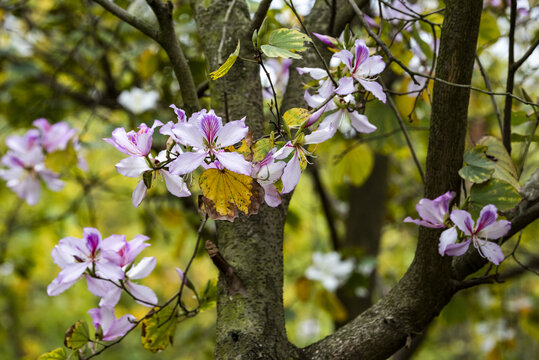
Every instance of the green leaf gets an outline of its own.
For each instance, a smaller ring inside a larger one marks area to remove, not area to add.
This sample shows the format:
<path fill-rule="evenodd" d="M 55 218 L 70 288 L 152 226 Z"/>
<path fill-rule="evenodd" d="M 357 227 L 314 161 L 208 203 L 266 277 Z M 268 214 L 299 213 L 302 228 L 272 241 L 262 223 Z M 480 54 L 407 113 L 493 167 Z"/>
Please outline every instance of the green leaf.
<path fill-rule="evenodd" d="M 301 108 L 292 108 L 285 112 L 283 116 L 284 121 L 286 122 L 288 126 L 292 128 L 295 127 L 300 127 L 303 123 L 309 119 L 311 115 L 309 111 L 307 109 Z"/>
<path fill-rule="evenodd" d="M 511 122 L 512 126 L 522 124 L 530 120 L 530 118 L 526 112 L 522 111 L 514 111 L 516 112 L 512 112 L 511 118 Z"/>
<path fill-rule="evenodd" d="M 488 169 L 475 166 L 465 166 L 458 171 L 459 175 L 464 179 L 476 184 L 485 182 L 491 178 L 493 173 L 494 173 L 494 169 Z"/>
<path fill-rule="evenodd" d="M 504 181 L 493 178 L 482 184 L 476 184 L 472 186 L 470 193 L 470 201 L 482 207 L 493 203 L 499 210 L 504 211 L 514 208 L 521 201 L 521 197 L 517 190 L 510 184 Z"/>
<path fill-rule="evenodd" d="M 463 158 L 466 164 L 469 165 L 486 169 L 494 169 L 495 164 L 492 160 L 488 158 L 486 154 L 487 146 L 483 145 L 479 145 L 465 152 Z"/>
<path fill-rule="evenodd" d="M 88 343 L 89 339 L 89 330 L 88 325 L 84 320 L 79 320 L 67 330 L 64 341 L 64 345 L 69 348 L 73 350 L 77 350 L 81 348 Z"/>
<path fill-rule="evenodd" d="M 215 80 L 222 77 L 227 74 L 234 64 L 235 63 L 240 51 L 240 40 L 238 40 L 238 42 L 237 46 L 235 50 L 221 66 L 215 71 L 211 73 L 210 74 L 211 80 Z"/>
<path fill-rule="evenodd" d="M 512 160 L 501 141 L 494 137 L 488 136 L 484 136 L 478 143 L 478 145 L 483 145 L 487 146 L 486 155 L 495 163 L 494 172 L 492 177 L 508 183 L 516 189 L 517 193 L 520 189 L 520 186 L 518 182 L 517 172 Z"/>
<path fill-rule="evenodd" d="M 344 142 L 333 144 L 329 150 L 329 163 L 326 169 L 332 182 L 340 184 L 345 183 L 352 184 L 355 186 L 360 186 L 367 179 L 371 172 L 373 167 L 373 154 L 370 148 L 365 144 L 357 145 Z M 322 154 L 322 150 L 319 152 Z"/>
<path fill-rule="evenodd" d="M 200 311 L 203 311 L 214 307 L 216 303 L 217 297 L 217 281 L 215 280 L 208 280 L 207 284 L 202 292 L 200 300 L 201 301 L 200 306 Z"/>
<path fill-rule="evenodd" d="M 482 13 L 478 41 L 478 47 L 482 48 L 486 46 L 494 44 L 495 40 L 499 39 L 500 35 L 500 30 L 499 30 L 496 16 L 489 12 L 485 11 Z"/>
<path fill-rule="evenodd" d="M 263 40 L 267 33 L 269 26 L 269 18 L 267 17 L 265 17 L 258 31 L 257 38 L 257 48 L 262 44 Z"/>
<path fill-rule="evenodd" d="M 433 51 L 428 43 L 423 40 L 420 35 L 418 29 L 414 25 L 412 32 L 412 36 L 425 56 L 428 58 L 426 59 L 431 59 L 433 56 Z"/>
<path fill-rule="evenodd" d="M 253 153 L 253 161 L 255 162 L 259 162 L 263 160 L 271 149 L 275 146 L 275 145 L 271 138 L 262 138 L 254 143 L 252 147 Z"/>
<path fill-rule="evenodd" d="M 67 356 L 65 351 L 64 348 L 57 348 L 47 353 L 43 354 L 38 357 L 38 360 L 66 360 Z"/>
<path fill-rule="evenodd" d="M 311 41 L 308 36 L 294 29 L 287 29 L 281 28 L 271 32 L 268 40 L 268 44 L 262 45 L 261 49 L 264 54 L 269 57 L 277 57 L 301 59 L 301 55 L 294 53 L 306 50 L 303 42 Z"/>
<path fill-rule="evenodd" d="M 177 323 L 176 314 L 176 308 L 175 303 L 172 304 L 158 311 L 159 308 L 154 308 L 154 313 L 149 317 L 143 320 L 141 326 L 141 341 L 144 348 L 153 352 L 157 352 L 165 349 L 168 345 L 173 343 L 173 339 L 175 332 Z"/>
<path fill-rule="evenodd" d="M 530 136 L 528 135 L 524 135 L 513 133 L 511 135 L 511 141 L 514 142 L 526 142 L 530 141 Z M 533 142 L 538 142 L 539 144 L 539 137 L 538 135 L 534 135 L 531 140 Z"/>

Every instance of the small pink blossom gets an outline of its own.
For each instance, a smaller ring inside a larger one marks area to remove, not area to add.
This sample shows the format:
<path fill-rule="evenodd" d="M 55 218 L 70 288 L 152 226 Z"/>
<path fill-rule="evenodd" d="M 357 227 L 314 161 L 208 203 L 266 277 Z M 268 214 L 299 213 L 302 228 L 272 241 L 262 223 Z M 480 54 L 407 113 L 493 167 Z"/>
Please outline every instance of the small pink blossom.
<path fill-rule="evenodd" d="M 44 149 L 49 153 L 59 150 L 65 150 L 69 141 L 74 138 L 76 134 L 76 130 L 72 128 L 65 122 L 59 122 L 51 125 L 45 118 L 41 118 L 34 121 L 33 124 L 35 126 L 40 130 L 41 134 L 41 143 Z"/>
<path fill-rule="evenodd" d="M 105 341 L 111 341 L 123 336 L 131 329 L 135 326 L 134 321 L 137 319 L 132 315 L 125 315 L 119 318 L 115 318 L 115 312 L 112 306 L 105 305 L 98 308 L 91 309 L 88 311 L 93 321 L 97 333 L 101 333 L 101 339 Z"/>
<path fill-rule="evenodd" d="M 144 123 L 139 126 L 139 130 L 136 132 L 132 130 L 126 133 L 125 128 L 117 128 L 112 133 L 112 138 L 107 138 L 103 139 L 117 149 L 125 154 L 132 156 L 145 157 L 150 153 L 153 133 L 155 128 L 164 125 L 159 120 L 155 120 L 151 128 L 150 128 Z"/>
<path fill-rule="evenodd" d="M 449 215 L 449 204 L 456 194 L 449 191 L 433 200 L 427 199 L 425 198 L 420 200 L 416 207 L 416 209 L 421 218 L 421 220 L 408 217 L 404 219 L 404 222 L 410 222 L 419 225 L 431 228 L 446 228 L 445 222 Z"/>

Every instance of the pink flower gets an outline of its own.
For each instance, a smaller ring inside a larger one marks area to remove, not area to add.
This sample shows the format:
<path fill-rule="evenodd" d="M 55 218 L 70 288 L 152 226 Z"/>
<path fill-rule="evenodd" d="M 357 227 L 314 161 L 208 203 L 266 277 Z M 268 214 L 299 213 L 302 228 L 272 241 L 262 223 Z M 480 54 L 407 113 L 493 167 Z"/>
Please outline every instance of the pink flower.
<path fill-rule="evenodd" d="M 313 35 L 317 38 L 323 43 L 328 46 L 333 48 L 337 47 L 338 44 L 338 40 L 335 38 L 330 36 L 312 32 L 312 36 Z"/>
<path fill-rule="evenodd" d="M 410 222 L 419 225 L 431 228 L 446 228 L 445 221 L 448 218 L 449 204 L 456 194 L 449 191 L 433 200 L 430 200 L 425 198 L 420 200 L 416 207 L 416 209 L 422 220 L 417 219 L 413 219 L 410 217 L 405 218 L 403 222 Z"/>
<path fill-rule="evenodd" d="M 213 110 L 208 111 L 202 110 L 191 117 L 187 123 L 178 123 L 172 130 L 181 144 L 192 147 L 194 151 L 181 153 L 176 159 L 169 164 L 169 170 L 171 174 L 183 175 L 191 172 L 203 164 L 213 163 L 218 160 L 223 167 L 240 174 L 251 175 L 251 164 L 244 159 L 242 155 L 236 152 L 225 152 L 224 148 L 235 144 L 239 142 L 246 136 L 248 129 L 245 123 L 245 118 L 235 121 L 231 121 L 223 126 L 222 119 L 215 114 Z"/>
<path fill-rule="evenodd" d="M 35 205 L 39 200 L 41 192 L 41 184 L 40 179 L 44 181 L 49 188 L 54 191 L 62 190 L 64 182 L 59 179 L 59 175 L 46 168 L 44 163 L 45 157 L 42 149 L 40 145 L 40 139 L 38 130 L 30 130 L 23 136 L 10 136 L 6 139 L 6 143 L 10 149 L 7 154 L 2 157 L 1 162 L 8 169 L 0 169 L 0 177 L 7 182 L 7 186 L 30 205 Z"/>
<path fill-rule="evenodd" d="M 112 145 L 120 151 L 128 155 L 133 156 L 145 157 L 150 153 L 153 133 L 155 128 L 164 125 L 159 120 L 155 120 L 151 128 L 147 127 L 144 123 L 139 126 L 138 132 L 132 131 L 126 133 L 125 128 L 117 128 L 112 133 L 112 139 L 108 138 L 102 139 Z"/>
<path fill-rule="evenodd" d="M 57 150 L 65 150 L 69 141 L 76 135 L 76 130 L 71 128 L 66 122 L 59 122 L 51 125 L 46 119 L 41 118 L 34 121 L 33 124 L 35 126 L 41 131 L 41 143 L 44 149 L 49 153 L 53 152 Z"/>
<path fill-rule="evenodd" d="M 500 220 L 496 221 L 497 215 L 497 208 L 493 205 L 487 205 L 481 211 L 476 226 L 468 212 L 461 210 L 453 210 L 450 217 L 456 226 L 451 227 L 443 232 L 440 237 L 439 250 L 440 255 L 459 256 L 465 253 L 469 246 L 470 242 L 473 242 L 474 246 L 482 257 L 486 257 L 491 262 L 498 266 L 503 261 L 504 256 L 500 246 L 493 242 L 487 241 L 490 239 L 497 239 L 507 234 L 511 227 L 511 223 L 506 220 Z M 458 236 L 456 227 L 461 230 L 465 237 L 469 237 L 469 239 L 460 243 L 456 243 Z"/>
<path fill-rule="evenodd" d="M 47 290 L 48 296 L 55 296 L 63 292 L 73 285 L 87 270 L 91 272 L 95 270 L 95 274 L 103 279 L 118 280 L 124 278 L 124 273 L 120 265 L 120 256 L 113 251 L 107 249 L 105 244 L 114 237 L 110 237 L 102 240 L 100 232 L 97 229 L 88 227 L 83 229 L 83 239 L 68 237 L 61 239 L 58 245 L 55 246 L 51 253 L 55 263 L 62 268 L 59 274 L 48 286 Z"/>
<path fill-rule="evenodd" d="M 339 59 L 349 70 L 352 76 L 339 79 L 339 87 L 334 91 L 340 95 L 348 95 L 355 91 L 354 79 L 362 85 L 364 89 L 370 92 L 382 102 L 386 103 L 386 96 L 381 85 L 376 82 L 374 77 L 382 72 L 386 66 L 380 55 L 369 56 L 369 50 L 363 40 L 357 39 L 353 50 L 354 54 L 347 50 L 342 50 L 333 56 Z"/>
<path fill-rule="evenodd" d="M 136 324 L 132 323 L 137 319 L 132 315 L 125 315 L 117 319 L 114 314 L 115 312 L 112 306 L 105 305 L 99 308 L 90 309 L 88 312 L 92 318 L 97 333 L 100 333 L 103 341 L 111 341 L 123 336 Z"/>

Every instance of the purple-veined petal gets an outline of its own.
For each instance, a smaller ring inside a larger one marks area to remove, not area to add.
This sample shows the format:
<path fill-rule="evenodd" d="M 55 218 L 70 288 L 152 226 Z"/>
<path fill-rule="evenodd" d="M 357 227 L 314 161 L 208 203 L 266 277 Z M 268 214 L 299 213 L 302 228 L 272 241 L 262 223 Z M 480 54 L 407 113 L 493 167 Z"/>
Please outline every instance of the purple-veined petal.
<path fill-rule="evenodd" d="M 448 246 L 451 245 L 455 244 L 457 240 L 457 232 L 456 227 L 452 227 L 442 232 L 439 239 L 439 254 L 443 256 L 445 255 L 445 252 Z"/>
<path fill-rule="evenodd" d="M 355 130 L 361 133 L 370 133 L 378 129 L 373 125 L 368 121 L 368 117 L 366 115 L 360 114 L 356 111 L 351 111 L 353 112 L 348 112 L 351 122 L 351 124 Z"/>
<path fill-rule="evenodd" d="M 298 155 L 296 150 L 293 156 L 289 161 L 284 169 L 283 174 L 281 178 L 283 184 L 283 188 L 280 194 L 285 194 L 291 192 L 295 188 L 299 181 L 301 174 L 301 169 Z"/>
<path fill-rule="evenodd" d="M 26 201 L 29 205 L 33 205 L 37 204 L 40 198 L 41 190 L 41 186 L 40 182 L 34 174 L 27 174 L 25 178 L 20 182 L 17 180 L 13 185 L 9 181 L 7 185 L 12 189 L 12 190 L 16 192 L 18 196 Z"/>
<path fill-rule="evenodd" d="M 91 256 L 95 254 L 100 247 L 101 242 L 102 240 L 101 233 L 96 228 L 90 227 L 87 227 L 83 228 L 83 238 L 86 242 L 86 246 L 89 251 L 88 257 L 89 256 Z"/>
<path fill-rule="evenodd" d="M 118 235 L 114 234 L 102 240 L 100 248 L 107 251 L 120 252 L 124 247 L 126 243 L 126 239 L 125 235 Z"/>
<path fill-rule="evenodd" d="M 445 254 L 449 256 L 460 256 L 464 254 L 468 250 L 471 240 L 472 239 L 468 239 L 467 241 L 459 243 L 453 244 L 448 244 L 445 250 Z"/>
<path fill-rule="evenodd" d="M 369 77 L 377 75 L 384 70 L 386 65 L 381 56 L 377 55 L 374 55 L 365 60 L 358 68 L 357 74 L 363 77 Z"/>
<path fill-rule="evenodd" d="M 176 175 L 183 175 L 192 172 L 202 164 L 207 154 L 204 152 L 186 152 L 181 154 L 174 160 L 169 164 L 169 173 Z"/>
<path fill-rule="evenodd" d="M 126 281 L 125 284 L 129 291 L 134 297 L 138 299 L 137 303 L 147 307 L 151 307 L 157 305 L 158 301 L 157 297 L 153 291 L 153 290 L 146 286 L 142 285 L 136 284 L 130 281 Z"/>
<path fill-rule="evenodd" d="M 337 58 L 344 64 L 352 71 L 354 63 L 353 62 L 354 57 L 350 51 L 346 50 L 342 50 L 332 56 L 335 58 Z"/>
<path fill-rule="evenodd" d="M 272 184 L 281 178 L 284 168 L 287 164 L 283 161 L 273 161 L 268 164 L 261 167 L 257 172 L 256 177 L 258 181 L 261 185 Z"/>
<path fill-rule="evenodd" d="M 317 80 L 320 80 L 328 76 L 326 71 L 325 70 L 320 68 L 302 67 L 297 67 L 296 69 L 300 75 L 307 73 L 313 78 Z"/>
<path fill-rule="evenodd" d="M 474 231 L 474 222 L 471 217 L 469 213 L 463 210 L 456 209 L 451 212 L 450 218 L 453 222 L 464 234 L 468 236 L 472 236 Z"/>
<path fill-rule="evenodd" d="M 355 53 L 354 66 L 352 70 L 351 68 L 352 73 L 356 73 L 358 70 L 359 66 L 363 64 L 364 61 L 368 59 L 369 55 L 369 51 L 366 45 L 365 44 L 364 40 L 358 38 L 355 42 Z"/>
<path fill-rule="evenodd" d="M 51 255 L 55 264 L 56 264 L 61 268 L 63 268 L 69 264 L 74 263 L 75 261 L 74 257 L 70 254 L 63 251 L 61 249 L 59 246 L 55 246 L 51 252 Z M 79 241 L 81 240 L 76 239 Z"/>
<path fill-rule="evenodd" d="M 112 139 L 108 138 L 102 139 L 115 147 L 120 151 L 128 155 L 133 156 L 144 156 L 140 150 L 131 140 L 129 136 L 133 137 L 136 136 L 134 131 L 130 131 L 128 135 L 124 128 L 116 128 L 112 133 Z"/>
<path fill-rule="evenodd" d="M 205 148 L 204 141 L 204 135 L 200 128 L 190 123 L 179 123 L 172 128 L 172 132 L 175 134 L 181 144 L 192 146 L 196 148 L 201 149 Z"/>
<path fill-rule="evenodd" d="M 170 121 L 165 124 L 159 129 L 159 133 L 163 135 L 172 137 L 173 139 L 177 140 L 177 139 L 176 135 L 172 131 L 175 125 L 172 121 Z"/>
<path fill-rule="evenodd" d="M 156 265 L 156 257 L 144 257 L 140 262 L 129 270 L 126 274 L 130 279 L 141 279 L 146 277 L 152 272 Z"/>
<path fill-rule="evenodd" d="M 506 220 L 499 220 L 485 227 L 477 232 L 477 236 L 481 238 L 488 239 L 497 239 L 507 234 L 511 227 L 511 222 Z"/>
<path fill-rule="evenodd" d="M 504 255 L 499 245 L 493 242 L 487 241 L 477 244 L 477 248 L 481 255 L 488 259 L 491 262 L 496 265 L 499 265 L 504 259 Z"/>
<path fill-rule="evenodd" d="M 386 102 L 386 95 L 381 85 L 374 81 L 365 80 L 363 79 L 359 79 L 359 81 L 364 88 L 368 91 L 372 93 L 375 97 L 384 103 Z"/>
<path fill-rule="evenodd" d="M 140 253 L 143 250 L 151 245 L 146 242 L 150 238 L 140 234 L 135 236 L 132 240 L 126 243 L 123 257 L 124 261 L 122 266 L 131 263 Z"/>
<path fill-rule="evenodd" d="M 263 186 L 265 194 L 264 195 L 264 199 L 267 205 L 271 207 L 276 207 L 281 204 L 282 200 L 280 195 L 276 188 L 273 184 L 260 184 Z"/>
<path fill-rule="evenodd" d="M 147 188 L 143 180 L 140 180 L 137 184 L 132 194 L 132 204 L 134 207 L 138 207 L 141 203 L 142 201 L 145 197 L 147 190 Z"/>
<path fill-rule="evenodd" d="M 178 197 L 183 197 L 190 196 L 191 194 L 185 182 L 181 176 L 177 175 L 171 175 L 168 171 L 164 170 L 159 170 L 163 176 L 168 191 L 172 194 Z"/>
<path fill-rule="evenodd" d="M 323 142 L 327 140 L 332 137 L 335 133 L 336 132 L 331 123 L 330 123 L 326 126 L 321 126 L 315 131 L 314 131 L 310 134 L 305 136 L 303 144 L 318 144 Z"/>
<path fill-rule="evenodd" d="M 110 306 L 114 307 L 119 301 L 121 296 L 121 289 L 108 281 L 97 279 L 87 275 L 84 277 L 86 278 L 88 290 L 93 294 L 101 298 L 98 306 Z"/>
<path fill-rule="evenodd" d="M 236 152 L 219 152 L 215 154 L 221 165 L 230 170 L 237 173 L 245 175 L 250 176 L 251 172 L 251 162 L 246 161 L 242 155 Z"/>
<path fill-rule="evenodd" d="M 350 94 L 355 91 L 354 80 L 352 77 L 344 77 L 338 80 L 339 85 L 337 89 L 335 89 L 335 93 L 339 94 L 340 95 L 346 95 Z"/>
<path fill-rule="evenodd" d="M 216 135 L 217 141 L 220 147 L 225 147 L 233 145 L 241 141 L 247 134 L 249 130 L 245 123 L 245 117 L 240 120 L 232 121 L 226 124 L 221 128 L 219 130 Z"/>
<path fill-rule="evenodd" d="M 420 200 L 416 206 L 416 209 L 421 218 L 434 226 L 428 226 L 435 228 L 444 227 L 444 217 L 445 213 L 443 213 L 441 207 L 440 209 L 439 203 L 434 200 L 424 198 Z"/>
<path fill-rule="evenodd" d="M 491 225 L 496 221 L 497 217 L 497 207 L 491 204 L 482 208 L 477 223 L 475 231 L 478 232 Z"/>
<path fill-rule="evenodd" d="M 168 107 L 172 108 L 177 117 L 179 123 L 183 123 L 187 121 L 185 111 L 179 108 L 174 104 L 172 104 Z"/>
<path fill-rule="evenodd" d="M 137 177 L 141 175 L 144 171 L 151 170 L 147 163 L 146 159 L 144 157 L 134 156 L 130 156 L 132 157 L 125 158 L 118 162 L 115 166 L 118 172 L 122 175 L 128 177 Z"/>
<path fill-rule="evenodd" d="M 215 114 L 214 110 L 210 110 L 209 112 L 200 119 L 200 128 L 205 139 L 206 139 L 207 143 L 211 144 L 215 142 L 217 135 L 222 128 L 223 127 L 222 123 L 222 119 Z"/>

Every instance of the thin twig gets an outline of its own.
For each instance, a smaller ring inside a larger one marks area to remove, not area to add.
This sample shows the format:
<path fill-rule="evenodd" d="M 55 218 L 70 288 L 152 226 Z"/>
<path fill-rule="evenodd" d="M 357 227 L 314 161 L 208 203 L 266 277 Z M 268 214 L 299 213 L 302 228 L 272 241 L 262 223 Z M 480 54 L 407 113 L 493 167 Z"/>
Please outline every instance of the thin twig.
<path fill-rule="evenodd" d="M 508 66 L 506 86 L 506 93 L 513 93 L 515 69 L 513 69 L 514 63 L 514 38 L 516 23 L 516 18 L 517 6 L 516 1 L 512 1 L 510 5 L 510 19 L 508 59 Z M 502 135 L 503 143 L 508 153 L 511 154 L 511 131 L 512 97 L 506 95 L 505 102 Z"/>
<path fill-rule="evenodd" d="M 486 71 L 482 64 L 478 55 L 476 53 L 476 61 L 480 70 L 482 76 L 484 80 L 485 85 L 489 91 L 493 91 L 490 80 Z M 490 95 L 491 100 L 494 108 L 500 129 L 501 132 L 503 128 L 501 114 L 494 95 Z"/>
<path fill-rule="evenodd" d="M 413 157 L 413 159 L 420 174 L 423 183 L 425 183 L 425 178 L 424 173 L 418 159 L 412 144 L 403 120 L 391 96 L 387 96 L 387 102 L 393 111 L 397 119 L 406 141 L 409 148 Z M 387 89 L 385 84 L 380 80 L 385 92 Z"/>

